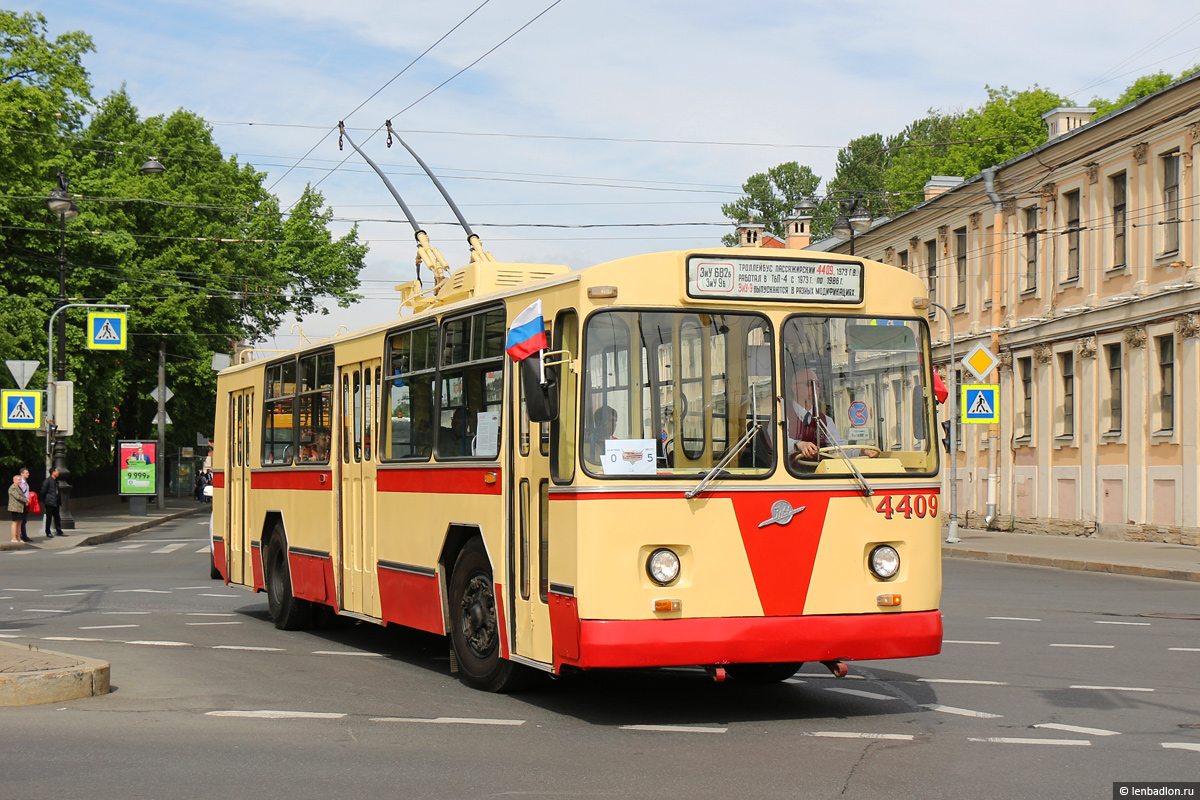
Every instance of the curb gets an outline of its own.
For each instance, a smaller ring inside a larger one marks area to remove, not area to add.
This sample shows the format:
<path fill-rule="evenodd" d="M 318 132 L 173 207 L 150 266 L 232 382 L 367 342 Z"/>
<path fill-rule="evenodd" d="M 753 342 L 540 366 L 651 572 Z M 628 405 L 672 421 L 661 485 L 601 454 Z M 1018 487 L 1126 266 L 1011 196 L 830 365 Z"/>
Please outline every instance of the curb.
<path fill-rule="evenodd" d="M 26 671 L 0 672 L 0 707 L 16 707 L 58 702 L 108 694 L 110 690 L 110 662 L 43 650 L 34 650 L 6 643 L 0 643 L 0 661 L 8 661 L 20 668 L 22 659 L 41 663 L 42 668 L 37 668 L 38 663 L 30 663 L 34 668 Z"/>
<path fill-rule="evenodd" d="M 1116 564 L 1075 559 L 967 549 L 959 547 L 942 547 L 943 557 L 979 560 L 1016 564 L 1028 566 L 1041 566 L 1061 569 L 1194 582 L 1200 582 L 1200 571 L 1176 570 L 1144 566 Z"/>
<path fill-rule="evenodd" d="M 124 537 L 173 520 L 203 512 L 208 509 L 201 507 L 186 509 L 127 527 L 91 535 L 78 541 L 74 546 L 92 546 L 122 538 Z"/>

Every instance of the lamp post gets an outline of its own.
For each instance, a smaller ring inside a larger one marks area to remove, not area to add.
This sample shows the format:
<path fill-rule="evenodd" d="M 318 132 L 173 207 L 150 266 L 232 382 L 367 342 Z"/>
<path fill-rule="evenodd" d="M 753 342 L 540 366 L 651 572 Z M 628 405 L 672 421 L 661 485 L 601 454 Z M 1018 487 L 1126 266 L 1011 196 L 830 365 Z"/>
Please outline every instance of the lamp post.
<path fill-rule="evenodd" d="M 46 199 L 50 211 L 58 216 L 60 221 L 60 245 L 58 257 L 59 273 L 59 293 L 54 312 L 58 317 L 56 380 L 61 382 L 66 380 L 66 315 L 59 313 L 68 305 L 66 292 L 67 262 L 65 252 L 65 238 L 66 222 L 78 216 L 80 210 L 69 195 L 69 180 L 60 168 L 56 173 L 57 184 Z M 71 487 L 69 480 L 70 473 L 65 460 L 65 437 L 58 435 L 55 429 L 49 429 L 47 446 L 53 455 L 53 468 L 59 469 L 60 509 L 60 518 L 63 529 L 74 529 L 76 525 L 70 510 Z M 142 174 L 159 174 L 166 168 L 154 156 L 140 167 Z M 57 414 L 57 409 L 49 409 L 50 413 Z"/>
<path fill-rule="evenodd" d="M 838 202 L 842 212 L 833 226 L 833 234 L 840 240 L 849 240 L 850 246 L 849 255 L 854 256 L 854 238 L 866 233 L 871 227 L 872 219 L 862 195 L 860 191 L 852 198 L 844 199 Z"/>

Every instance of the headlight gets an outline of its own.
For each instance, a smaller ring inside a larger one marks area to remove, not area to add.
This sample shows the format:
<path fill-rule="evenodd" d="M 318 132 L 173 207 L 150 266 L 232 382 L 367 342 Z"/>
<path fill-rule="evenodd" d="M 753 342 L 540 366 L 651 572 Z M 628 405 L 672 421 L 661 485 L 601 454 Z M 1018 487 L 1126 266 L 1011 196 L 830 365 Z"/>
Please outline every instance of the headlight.
<path fill-rule="evenodd" d="M 900 566 L 900 558 L 898 552 L 892 547 L 888 545 L 880 545 L 871 551 L 869 558 L 869 568 L 875 576 L 883 580 L 891 579 L 897 574 Z"/>
<path fill-rule="evenodd" d="M 660 585 L 668 585 L 678 578 L 680 570 L 680 562 L 678 556 L 669 549 L 661 548 L 653 552 L 648 559 L 646 567 L 649 577 Z"/>

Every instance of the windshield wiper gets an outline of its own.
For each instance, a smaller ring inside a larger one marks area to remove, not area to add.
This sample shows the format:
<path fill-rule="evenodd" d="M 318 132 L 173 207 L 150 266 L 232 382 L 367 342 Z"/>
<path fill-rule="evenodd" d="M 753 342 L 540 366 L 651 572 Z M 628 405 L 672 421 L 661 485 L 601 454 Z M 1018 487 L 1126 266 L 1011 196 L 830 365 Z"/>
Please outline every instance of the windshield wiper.
<path fill-rule="evenodd" d="M 704 491 L 708 484 L 718 477 L 726 465 L 732 461 L 761 428 L 761 423 L 755 422 L 741 439 L 734 445 L 720 462 L 694 487 L 685 493 L 686 499 L 693 499 Z"/>
<path fill-rule="evenodd" d="M 860 485 L 864 496 L 870 497 L 875 493 L 861 472 L 856 468 L 851 459 L 842 447 L 830 433 L 828 428 L 820 416 L 814 415 L 818 428 L 823 434 L 828 447 L 835 449 L 845 462 Z"/>

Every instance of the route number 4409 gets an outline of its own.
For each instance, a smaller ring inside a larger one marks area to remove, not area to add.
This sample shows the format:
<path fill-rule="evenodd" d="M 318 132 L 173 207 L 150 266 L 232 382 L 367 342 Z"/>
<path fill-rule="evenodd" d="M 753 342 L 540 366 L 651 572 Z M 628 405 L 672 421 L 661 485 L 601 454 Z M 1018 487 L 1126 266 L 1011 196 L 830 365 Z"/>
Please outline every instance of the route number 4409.
<path fill-rule="evenodd" d="M 891 520 L 894 515 L 902 515 L 906 519 L 911 519 L 914 515 L 918 518 L 936 517 L 938 508 L 938 496 L 934 494 L 905 494 L 903 495 L 884 495 L 875 508 L 876 512 L 884 515 L 885 519 Z M 898 502 L 894 502 L 894 498 L 898 498 Z"/>

